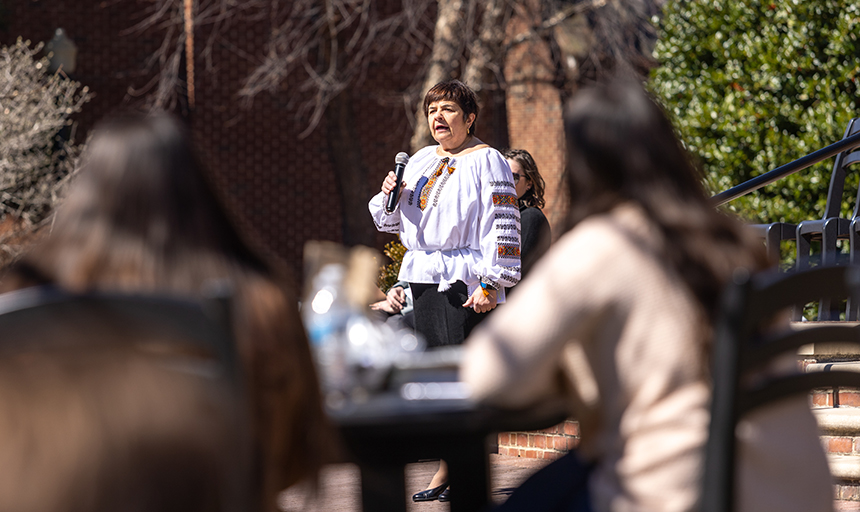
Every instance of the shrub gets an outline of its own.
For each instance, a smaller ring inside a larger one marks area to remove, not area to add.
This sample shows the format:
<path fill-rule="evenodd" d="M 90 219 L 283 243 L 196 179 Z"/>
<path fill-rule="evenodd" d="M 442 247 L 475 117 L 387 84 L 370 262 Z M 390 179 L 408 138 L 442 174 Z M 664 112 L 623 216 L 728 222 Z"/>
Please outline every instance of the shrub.
<path fill-rule="evenodd" d="M 4 229 L 0 234 L 0 263 L 7 263 L 19 254 L 32 234 L 45 224 L 61 197 L 64 187 L 73 174 L 80 147 L 74 143 L 74 126 L 70 118 L 91 98 L 88 89 L 69 79 L 60 71 L 52 74 L 48 72 L 49 62 L 47 56 L 38 57 L 43 46 L 40 42 L 31 48 L 29 41 L 19 40 L 13 45 L 0 47 L 0 112 L 4 118 L 0 128 L 0 224 Z"/>
<path fill-rule="evenodd" d="M 385 293 L 397 282 L 401 264 L 406 248 L 402 245 L 398 239 L 387 243 L 384 247 L 384 254 L 392 260 L 392 263 L 381 267 L 378 282 L 379 288 Z"/>

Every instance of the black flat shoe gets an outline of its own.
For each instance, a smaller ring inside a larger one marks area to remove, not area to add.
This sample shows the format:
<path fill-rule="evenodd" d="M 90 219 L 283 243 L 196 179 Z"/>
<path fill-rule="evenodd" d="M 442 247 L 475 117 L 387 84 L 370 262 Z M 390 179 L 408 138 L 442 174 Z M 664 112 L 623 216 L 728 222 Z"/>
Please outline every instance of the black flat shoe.
<path fill-rule="evenodd" d="M 438 499 L 439 502 L 448 502 L 450 501 L 450 497 L 449 493 L 450 489 L 446 488 L 443 492 L 439 494 Z"/>
<path fill-rule="evenodd" d="M 439 486 L 434 488 L 427 489 L 423 491 L 417 493 L 412 496 L 412 500 L 415 502 L 433 501 L 438 500 L 440 496 L 448 487 L 448 483 L 446 482 Z"/>

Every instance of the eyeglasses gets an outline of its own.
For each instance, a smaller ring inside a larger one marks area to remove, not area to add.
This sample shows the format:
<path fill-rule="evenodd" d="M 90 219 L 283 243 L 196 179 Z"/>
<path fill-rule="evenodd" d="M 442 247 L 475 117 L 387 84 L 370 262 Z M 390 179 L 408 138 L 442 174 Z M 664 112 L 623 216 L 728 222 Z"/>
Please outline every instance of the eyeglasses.
<path fill-rule="evenodd" d="M 518 183 L 519 181 L 522 177 L 519 173 L 513 173 L 513 178 L 515 183 Z"/>

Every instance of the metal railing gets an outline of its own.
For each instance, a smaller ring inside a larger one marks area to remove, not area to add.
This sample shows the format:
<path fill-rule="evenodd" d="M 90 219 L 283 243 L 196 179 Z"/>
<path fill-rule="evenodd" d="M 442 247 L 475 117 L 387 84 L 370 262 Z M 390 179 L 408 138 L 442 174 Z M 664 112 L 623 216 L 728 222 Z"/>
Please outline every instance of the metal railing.
<path fill-rule="evenodd" d="M 711 200 L 714 202 L 715 206 L 719 206 L 758 189 L 789 175 L 797 172 L 836 155 L 842 152 L 851 150 L 860 146 L 860 133 L 857 133 L 791 162 L 749 180 L 732 188 L 712 196 Z"/>

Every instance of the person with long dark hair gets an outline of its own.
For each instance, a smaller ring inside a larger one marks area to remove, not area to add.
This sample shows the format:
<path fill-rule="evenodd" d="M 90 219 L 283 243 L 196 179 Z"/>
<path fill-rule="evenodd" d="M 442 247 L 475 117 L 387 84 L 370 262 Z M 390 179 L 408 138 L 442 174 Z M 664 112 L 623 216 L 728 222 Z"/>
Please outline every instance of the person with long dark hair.
<path fill-rule="evenodd" d="M 570 229 L 556 242 L 509 302 L 469 338 L 461 374 L 476 399 L 505 407 L 522 407 L 553 395 L 564 396 L 581 428 L 579 448 L 538 472 L 507 499 L 501 510 L 628 511 L 696 511 L 711 397 L 708 363 L 719 296 L 738 266 L 754 272 L 769 266 L 763 245 L 736 220 L 716 210 L 705 193 L 703 179 L 676 136 L 668 117 L 637 83 L 622 80 L 579 92 L 565 110 L 568 185 L 571 199 Z M 740 445 L 738 510 L 823 511 L 832 509 L 832 493 L 825 459 L 805 397 L 798 397 L 759 417 L 750 418 Z M 791 424 L 780 431 L 780 442 L 792 450 L 763 450 L 768 425 Z"/>
<path fill-rule="evenodd" d="M 264 510 L 275 511 L 277 493 L 299 480 L 316 475 L 331 444 L 317 380 L 293 285 L 273 261 L 264 258 L 241 236 L 219 200 L 193 150 L 190 135 L 180 121 L 166 114 L 147 116 L 130 114 L 118 116 L 98 125 L 83 154 L 83 164 L 58 212 L 50 235 L 5 274 L 3 291 L 38 284 L 54 284 L 72 291 L 104 290 L 108 291 L 172 293 L 198 297 L 212 280 L 228 284 L 233 291 L 232 323 L 248 391 L 255 446 L 256 468 Z"/>

